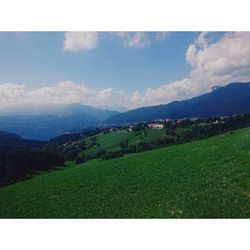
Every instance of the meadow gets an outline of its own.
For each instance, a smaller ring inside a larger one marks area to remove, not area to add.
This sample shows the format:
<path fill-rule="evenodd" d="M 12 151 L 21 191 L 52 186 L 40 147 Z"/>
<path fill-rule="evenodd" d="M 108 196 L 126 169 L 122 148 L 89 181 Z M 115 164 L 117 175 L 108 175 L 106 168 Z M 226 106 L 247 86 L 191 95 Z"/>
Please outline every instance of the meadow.
<path fill-rule="evenodd" d="M 138 153 L 126 155 L 122 157 L 109 160 L 92 160 L 80 165 L 73 165 L 57 170 L 40 174 L 31 179 L 0 188 L 0 218 L 7 218 L 246 218 L 250 218 L 250 129 L 248 128 L 194 142 Z"/>
<path fill-rule="evenodd" d="M 149 142 L 149 143 L 157 139 L 158 138 L 162 138 L 166 136 L 165 134 L 165 130 L 158 130 L 146 129 L 139 131 L 128 131 L 127 129 L 123 129 L 123 130 L 114 131 L 107 133 L 101 133 L 95 136 L 88 137 L 85 141 L 88 146 L 92 144 L 94 138 L 95 145 L 91 147 L 84 151 L 87 157 L 95 157 L 96 153 L 97 153 L 102 150 L 109 152 L 113 152 L 121 150 L 121 148 L 120 144 L 126 141 L 127 141 L 129 147 L 133 145 L 136 146 L 141 142 Z"/>

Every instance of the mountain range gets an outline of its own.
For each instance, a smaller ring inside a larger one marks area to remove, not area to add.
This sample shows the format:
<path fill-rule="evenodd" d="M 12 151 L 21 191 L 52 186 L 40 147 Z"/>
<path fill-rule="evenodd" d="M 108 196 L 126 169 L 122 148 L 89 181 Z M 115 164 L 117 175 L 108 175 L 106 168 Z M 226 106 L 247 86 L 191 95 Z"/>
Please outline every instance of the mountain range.
<path fill-rule="evenodd" d="M 210 93 L 208 93 L 195 97 L 191 99 L 180 101 L 175 101 L 165 105 L 161 105 L 145 107 L 132 110 L 116 115 L 111 117 L 105 121 L 108 124 L 114 124 L 129 123 L 147 121 L 158 119 L 168 119 L 166 118 L 175 119 L 186 118 L 199 117 L 222 116 L 245 113 L 250 112 L 250 83 L 248 82 L 246 83 L 232 83 L 222 87 L 215 86 Z"/>
<path fill-rule="evenodd" d="M 53 107 L 49 110 L 45 110 L 37 112 L 33 111 L 28 114 L 22 113 L 6 113 L 0 116 L 0 130 L 7 131 L 18 134 L 24 138 L 28 139 L 47 140 L 51 138 L 55 137 L 67 132 L 75 131 L 83 129 L 88 127 L 97 125 L 97 124 L 106 119 L 119 113 L 120 112 L 115 111 L 105 110 L 97 108 L 90 106 L 78 104 L 73 104 L 73 105 Z"/>

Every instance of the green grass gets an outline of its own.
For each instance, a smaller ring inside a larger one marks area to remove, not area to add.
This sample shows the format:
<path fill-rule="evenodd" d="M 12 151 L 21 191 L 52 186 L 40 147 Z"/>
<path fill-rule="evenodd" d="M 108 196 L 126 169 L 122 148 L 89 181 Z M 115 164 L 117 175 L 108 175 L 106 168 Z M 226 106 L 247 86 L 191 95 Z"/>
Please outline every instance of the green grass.
<path fill-rule="evenodd" d="M 140 153 L 127 155 L 123 157 L 110 160 L 92 160 L 82 165 L 69 167 L 65 169 L 39 175 L 32 179 L 0 188 L 0 217 L 5 218 L 117 218 L 250 218 L 250 129 L 248 128 L 203 140 Z"/>
<path fill-rule="evenodd" d="M 99 151 L 104 150 L 109 152 L 113 151 L 112 152 L 121 150 L 120 143 L 125 141 L 127 138 L 128 142 L 128 145 L 138 145 L 140 141 L 149 142 L 157 139 L 165 134 L 165 129 L 160 130 L 144 129 L 146 130 L 136 132 L 134 131 L 123 130 L 110 132 L 107 134 L 102 133 L 95 136 L 96 138 L 96 142 L 100 145 L 98 146 L 94 146 L 86 150 L 85 151 L 86 156 L 94 157 L 93 156 Z M 88 145 L 91 144 L 93 136 L 89 137 L 85 140 Z"/>

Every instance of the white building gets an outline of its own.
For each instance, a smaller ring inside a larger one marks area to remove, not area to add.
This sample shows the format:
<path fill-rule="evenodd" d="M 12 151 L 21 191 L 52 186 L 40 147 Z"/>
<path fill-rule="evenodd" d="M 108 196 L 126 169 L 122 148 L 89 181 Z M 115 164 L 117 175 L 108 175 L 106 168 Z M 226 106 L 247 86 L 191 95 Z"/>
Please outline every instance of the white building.
<path fill-rule="evenodd" d="M 148 124 L 148 127 L 152 129 L 163 129 L 164 128 L 163 124 L 155 123 L 152 123 Z"/>

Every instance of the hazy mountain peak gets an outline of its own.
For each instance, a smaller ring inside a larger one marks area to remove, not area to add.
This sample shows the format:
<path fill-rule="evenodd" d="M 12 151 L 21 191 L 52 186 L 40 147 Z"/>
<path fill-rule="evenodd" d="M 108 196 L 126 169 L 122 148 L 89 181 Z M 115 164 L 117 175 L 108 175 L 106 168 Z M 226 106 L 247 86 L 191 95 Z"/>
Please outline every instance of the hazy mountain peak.
<path fill-rule="evenodd" d="M 129 109 L 121 105 L 114 105 L 110 106 L 99 106 L 97 107 L 105 110 L 110 110 L 120 112 L 122 113 L 128 111 Z"/>

